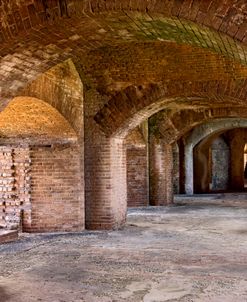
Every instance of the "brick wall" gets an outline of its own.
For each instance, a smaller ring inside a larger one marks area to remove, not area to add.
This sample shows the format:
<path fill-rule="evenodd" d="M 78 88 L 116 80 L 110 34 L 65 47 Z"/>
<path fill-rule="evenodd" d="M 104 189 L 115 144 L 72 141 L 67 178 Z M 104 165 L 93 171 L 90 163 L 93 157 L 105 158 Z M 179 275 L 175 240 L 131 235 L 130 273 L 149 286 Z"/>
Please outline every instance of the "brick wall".
<path fill-rule="evenodd" d="M 136 207 L 147 206 L 149 203 L 148 177 L 149 179 L 148 170 L 148 141 L 148 123 L 144 123 L 131 131 L 125 139 L 126 151 L 127 178 L 127 203 L 128 207 Z"/>
<path fill-rule="evenodd" d="M 246 49 L 236 42 L 237 38 L 245 44 L 245 34 L 246 28 L 244 20 L 245 10 L 241 5 L 231 1 L 226 5 L 219 1 L 169 1 L 113 1 L 109 0 L 67 1 L 6 0 L 0 1 L 1 17 L 0 43 L 1 69 L 0 109 L 4 108 L 8 101 L 39 75 L 71 56 L 76 63 L 87 90 L 80 93 L 92 96 L 85 100 L 86 150 L 86 184 L 88 226 L 94 228 L 108 228 L 121 225 L 124 220 L 126 196 L 126 160 L 122 142 L 124 135 L 139 123 L 151 115 L 168 106 L 176 109 L 223 106 L 239 105 L 246 97 L 247 86 L 246 77 Z M 58 196 L 69 198 L 65 191 L 59 191 L 63 182 L 58 173 L 65 170 L 58 164 L 57 149 L 51 152 L 36 150 L 39 156 L 35 157 L 35 148 L 31 151 L 34 161 L 34 173 L 41 173 L 41 178 L 37 177 L 33 192 L 35 208 L 34 219 L 34 226 L 38 230 L 46 228 L 54 229 L 56 225 L 66 228 L 62 223 L 62 212 L 67 212 L 67 208 L 62 207 Z M 159 150 L 158 159 L 169 164 L 168 169 L 159 174 L 165 179 L 166 191 L 161 196 L 171 197 L 170 176 L 172 159 L 169 144 Z M 70 98 L 61 101 L 60 89 L 54 103 L 61 113 L 68 114 L 70 122 L 76 127 L 78 107 L 69 107 L 72 103 Z M 59 193 L 51 196 L 46 185 L 37 181 L 44 178 L 49 179 Z M 53 92 L 62 85 L 63 75 L 58 85 L 48 82 L 52 97 L 47 99 L 50 103 L 54 101 Z M 45 212 L 49 206 L 59 222 L 49 220 Z M 208 25 L 230 36 L 220 34 L 197 24 Z M 37 84 L 30 89 L 45 97 L 40 91 Z M 119 132 L 123 134 L 117 143 L 114 136 Z M 168 136 L 174 129 L 172 125 L 165 131 Z M 48 158 L 52 168 L 58 174 L 51 175 L 53 170 L 49 169 Z M 101 11 L 109 11 L 109 17 L 105 14 L 96 14 Z M 46 200 L 54 201 L 59 206 L 55 207 L 52 202 L 46 204 Z M 183 19 L 196 21 L 195 25 Z M 85 142 L 81 135 L 80 140 L 81 145 Z M 69 222 L 69 228 L 77 228 Z M 42 76 L 42 80 L 45 84 L 47 78 Z M 76 153 L 71 153 L 70 162 Z M 155 12 L 164 13 L 161 17 Z M 74 199 L 77 193 L 71 192 Z M 83 157 L 81 152 L 81 168 Z M 51 164 L 53 159 L 56 163 Z M 146 12 L 141 14 L 135 12 Z"/>
<path fill-rule="evenodd" d="M 149 202 L 148 197 L 148 186 L 147 177 L 148 179 L 147 171 L 148 167 L 147 166 L 147 150 L 145 145 L 143 146 L 133 146 L 127 148 L 127 201 L 128 207 L 134 207 L 147 206 Z"/>
<path fill-rule="evenodd" d="M 30 162 L 29 147 L 20 147 L 2 146 L 0 149 L 0 211 L 0 225 L 6 228 L 24 228 L 30 225 L 31 219 L 30 183 Z M 20 226 L 21 221 L 24 225 Z"/>
<path fill-rule="evenodd" d="M 14 190 L 14 175 L 12 149 L 11 147 L 1 147 L 0 152 L 0 161 L 1 165 L 0 176 L 0 192 L 1 192 L 0 196 L 2 212 L 2 217 L 1 222 L 4 227 L 9 227 L 17 222 L 17 226 L 19 223 L 19 207 L 16 208 L 16 198 Z M 18 209 L 18 211 L 15 210 Z"/>
<path fill-rule="evenodd" d="M 0 226 L 9 229 L 16 228 L 31 232 L 48 231 L 69 231 L 80 230 L 84 228 L 84 217 L 83 194 L 82 185 L 80 179 L 80 171 L 79 167 L 80 163 L 79 153 L 77 147 L 59 145 L 55 147 L 48 146 L 36 147 L 12 147 L 5 146 L 0 147 Z"/>
<path fill-rule="evenodd" d="M 152 135 L 151 134 L 149 146 L 150 176 L 150 204 L 154 206 L 158 206 L 167 205 L 173 203 L 173 161 L 172 146 L 164 143 Z"/>
<path fill-rule="evenodd" d="M 30 166 L 31 168 L 30 147 L 16 147 L 13 152 L 14 165 L 15 173 L 15 190 L 18 202 L 22 211 L 21 216 L 21 221 L 22 225 L 20 227 L 24 230 L 28 228 L 31 224 L 31 211 L 32 207 L 31 202 L 31 171 Z"/>
<path fill-rule="evenodd" d="M 79 153 L 77 147 L 59 145 L 55 147 L 48 146 L 46 147 L 31 147 L 31 173 L 32 177 L 31 186 L 32 216 L 32 223 L 28 230 L 32 232 L 49 231 L 72 231 L 84 229 L 84 220 L 83 193 L 80 176 L 80 168 L 79 170 L 80 160 Z"/>

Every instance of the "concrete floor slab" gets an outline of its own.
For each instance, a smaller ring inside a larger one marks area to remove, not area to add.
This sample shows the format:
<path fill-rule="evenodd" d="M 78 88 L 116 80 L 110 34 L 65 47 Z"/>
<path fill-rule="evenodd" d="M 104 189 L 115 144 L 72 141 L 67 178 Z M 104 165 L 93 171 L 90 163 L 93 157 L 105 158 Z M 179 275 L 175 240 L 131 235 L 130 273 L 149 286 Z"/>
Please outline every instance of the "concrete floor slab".
<path fill-rule="evenodd" d="M 164 208 L 157 208 L 133 209 L 129 210 L 127 226 L 122 230 L 107 232 L 87 232 L 68 234 L 23 234 L 19 241 L 0 246 L 0 302 L 32 302 L 37 301 L 48 302 L 137 302 L 141 301 L 148 302 L 177 301 L 247 302 L 247 201 L 241 200 L 236 203 L 234 199 L 228 198 L 227 205 L 222 200 L 212 199 L 208 203 L 204 201 L 201 203 L 192 199 L 177 199 L 180 205 Z"/>

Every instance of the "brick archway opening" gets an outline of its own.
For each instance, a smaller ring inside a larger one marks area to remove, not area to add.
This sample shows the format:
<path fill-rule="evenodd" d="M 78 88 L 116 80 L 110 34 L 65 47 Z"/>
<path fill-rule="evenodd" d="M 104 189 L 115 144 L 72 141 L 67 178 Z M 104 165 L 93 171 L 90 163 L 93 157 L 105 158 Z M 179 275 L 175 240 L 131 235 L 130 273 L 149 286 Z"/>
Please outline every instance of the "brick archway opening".
<path fill-rule="evenodd" d="M 242 118 L 229 118 L 227 119 L 217 119 L 203 124 L 195 128 L 186 139 L 185 148 L 185 180 L 186 194 L 191 194 L 201 192 L 207 192 L 212 191 L 212 186 L 214 186 L 212 176 L 211 165 L 216 163 L 216 158 L 214 158 L 212 163 L 212 151 L 213 147 L 212 144 L 215 139 L 220 138 L 220 135 L 225 135 L 220 139 L 224 141 L 225 158 L 229 156 L 229 179 L 227 180 L 228 184 L 223 191 L 243 191 L 244 187 L 243 160 L 243 156 L 237 156 L 239 152 L 243 153 L 245 138 L 246 119 Z M 204 174 L 204 185 L 202 185 L 200 175 Z M 195 157 L 198 166 L 196 169 L 194 161 Z M 197 184 L 193 183 L 195 179 L 199 180 Z M 215 150 L 214 155 L 217 156 L 217 151 Z M 239 130 L 240 126 L 243 130 Z M 194 154 L 194 159 L 193 158 L 193 152 Z"/>
<path fill-rule="evenodd" d="M 0 173 L 1 193 L 1 218 L 0 225 L 5 228 L 19 228 L 25 231 L 32 232 L 64 230 L 78 230 L 83 229 L 84 221 L 83 205 L 81 201 L 82 192 L 80 186 L 80 172 L 78 168 L 80 159 L 78 148 L 78 141 L 76 133 L 68 122 L 55 108 L 43 101 L 32 97 L 15 97 L 0 114 L 0 147 L 1 169 Z"/>
<path fill-rule="evenodd" d="M 175 136 L 162 144 L 162 162 L 166 156 L 169 163 L 172 161 L 172 146 L 170 145 L 184 135 L 194 127 L 202 122 L 199 117 L 202 115 L 204 120 L 209 120 L 222 116 L 232 116 L 232 118 L 241 115 L 239 108 L 243 107 L 241 100 L 235 98 L 229 90 L 223 90 L 223 95 L 219 95 L 219 85 L 225 84 L 215 82 L 210 84 L 210 96 L 204 85 L 196 83 L 190 83 L 193 91 L 193 96 L 191 96 L 191 92 L 187 85 L 181 85 L 174 83 L 171 86 L 164 84 L 164 86 L 151 84 L 147 86 L 133 87 L 129 87 L 117 94 L 111 99 L 105 105 L 94 117 L 100 136 L 104 130 L 104 139 L 99 146 L 95 145 L 95 149 L 102 150 L 98 156 L 99 167 L 97 164 L 97 171 L 101 169 L 105 179 L 99 176 L 100 189 L 97 193 L 97 207 L 102 209 L 97 213 L 104 218 L 102 220 L 97 217 L 97 222 L 93 220 L 92 213 L 92 209 L 88 211 L 89 215 L 87 219 L 89 228 L 117 228 L 123 226 L 125 219 L 127 202 L 126 177 L 126 157 L 123 140 L 130 131 L 139 124 L 162 109 L 179 108 L 179 104 L 184 104 L 189 103 L 189 108 L 196 111 L 198 102 L 204 106 L 205 111 L 196 115 L 195 120 L 190 119 L 191 125 L 186 123 L 186 128 L 181 128 L 181 134 L 178 135 L 179 131 L 175 131 Z M 167 184 L 171 182 L 164 191 L 160 190 L 161 200 L 157 194 L 158 205 L 165 205 L 172 202 L 173 198 L 172 181 L 172 167 L 159 170 L 160 179 Z M 108 197 L 110 200 L 110 215 L 106 217 L 106 211 L 104 207 L 100 207 L 100 201 L 103 194 L 106 205 Z M 227 110 L 228 106 L 235 106 L 236 112 L 232 110 Z M 213 98 L 215 101 L 214 106 L 210 105 Z M 224 97 L 225 102 L 223 107 L 221 102 Z M 104 170 L 100 164 L 100 163 L 104 163 Z M 101 157 L 106 154 L 108 159 Z M 164 133 L 169 136 L 169 130 Z M 92 199 L 92 194 L 87 200 Z M 94 175 L 96 175 L 95 166 L 94 169 Z M 95 194 L 92 189 L 90 193 Z M 119 108 L 115 105 L 119 103 Z M 186 160 L 186 165 L 190 162 Z"/>

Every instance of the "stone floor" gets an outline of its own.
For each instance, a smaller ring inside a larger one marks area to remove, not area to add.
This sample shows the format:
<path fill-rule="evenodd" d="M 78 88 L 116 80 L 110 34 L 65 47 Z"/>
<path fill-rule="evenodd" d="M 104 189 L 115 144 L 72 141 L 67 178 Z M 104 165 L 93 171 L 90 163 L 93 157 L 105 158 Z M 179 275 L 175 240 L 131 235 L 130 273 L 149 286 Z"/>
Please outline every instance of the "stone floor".
<path fill-rule="evenodd" d="M 20 240 L 14 243 L 0 245 L 0 302 L 25 302 L 41 301 L 50 302 L 119 302 L 123 301 L 136 302 L 141 301 L 148 302 L 171 301 L 247 302 L 247 200 L 246 195 L 237 195 L 231 194 L 220 198 L 216 197 L 185 198 L 177 197 L 177 205 L 169 208 L 159 208 L 133 209 L 129 211 L 127 226 L 122 230 L 113 232 L 87 232 L 72 234 L 23 235 Z"/>

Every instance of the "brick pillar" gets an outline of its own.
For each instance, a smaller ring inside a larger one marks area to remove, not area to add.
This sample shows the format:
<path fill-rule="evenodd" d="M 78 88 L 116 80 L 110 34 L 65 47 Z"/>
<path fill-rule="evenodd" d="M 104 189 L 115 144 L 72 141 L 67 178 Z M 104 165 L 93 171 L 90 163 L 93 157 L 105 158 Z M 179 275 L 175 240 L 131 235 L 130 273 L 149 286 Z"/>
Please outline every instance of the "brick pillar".
<path fill-rule="evenodd" d="M 149 154 L 150 176 L 150 204 L 154 206 L 159 206 L 171 204 L 173 203 L 173 166 L 172 145 L 166 144 L 158 140 L 151 134 L 149 144 Z"/>
<path fill-rule="evenodd" d="M 179 194 L 180 176 L 179 169 L 180 165 L 179 160 L 179 147 L 177 143 L 176 142 L 172 144 L 173 160 L 173 193 L 175 194 Z"/>
<path fill-rule="evenodd" d="M 178 141 L 179 151 L 179 193 L 181 194 L 185 194 L 185 144 L 183 139 L 181 139 Z"/>
<path fill-rule="evenodd" d="M 86 178 L 85 176 L 86 194 L 86 227 L 89 229 L 115 229 L 121 227 L 125 223 L 127 207 L 126 160 L 126 150 L 122 139 L 115 139 L 107 138 L 102 134 L 96 138 L 89 140 L 87 144 L 85 144 L 85 152 L 86 156 L 85 163 Z"/>
<path fill-rule="evenodd" d="M 243 191 L 244 189 L 244 167 L 243 169 L 244 163 L 243 151 L 244 149 L 244 142 L 236 135 L 230 141 L 230 159 L 231 157 L 230 164 L 230 186 L 231 190 L 236 191 Z"/>
<path fill-rule="evenodd" d="M 193 151 L 194 165 L 193 169 L 194 181 L 194 193 L 208 193 L 209 191 L 209 184 L 210 180 L 211 168 L 209 157 L 209 155 L 210 141 L 205 140 L 200 144 L 195 147 Z"/>

